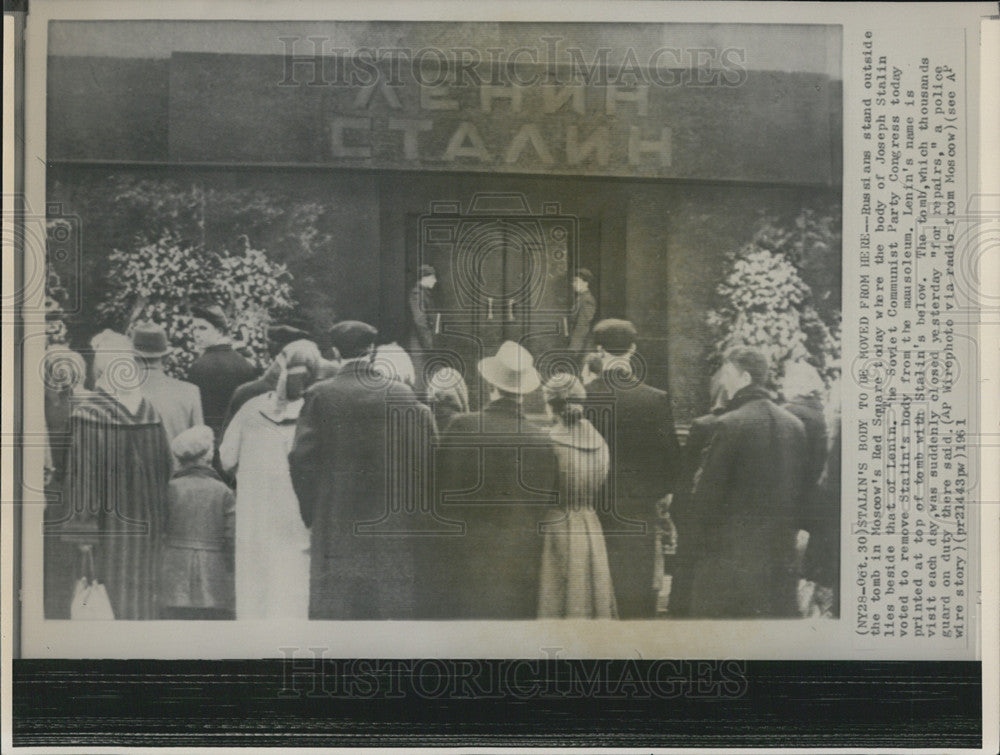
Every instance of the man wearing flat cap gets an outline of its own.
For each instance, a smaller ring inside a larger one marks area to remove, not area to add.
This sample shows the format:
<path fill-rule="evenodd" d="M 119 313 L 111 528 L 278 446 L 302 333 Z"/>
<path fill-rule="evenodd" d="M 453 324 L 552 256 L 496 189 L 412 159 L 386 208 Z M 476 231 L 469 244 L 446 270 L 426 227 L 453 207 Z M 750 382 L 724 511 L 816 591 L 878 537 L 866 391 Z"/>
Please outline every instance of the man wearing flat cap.
<path fill-rule="evenodd" d="M 188 380 L 199 387 L 205 422 L 213 431 L 217 439 L 221 437 L 229 403 L 234 392 L 240 385 L 257 377 L 257 369 L 245 358 L 235 351 L 228 336 L 229 322 L 220 306 L 211 305 L 191 308 L 195 347 L 202 352 L 189 369 Z"/>
<path fill-rule="evenodd" d="M 632 363 L 636 350 L 637 332 L 630 320 L 604 319 L 593 328 L 593 340 L 602 363 L 602 373 L 587 386 L 589 418 L 608 442 L 611 459 L 606 507 L 601 516 L 620 617 L 624 619 L 648 618 L 655 615 L 657 592 L 663 574 L 656 574 L 656 547 L 657 503 L 673 490 L 680 453 L 674 426 L 670 399 L 667 393 L 647 385 L 635 374 Z"/>
<path fill-rule="evenodd" d="M 537 617 L 540 570 L 544 539 L 541 524 L 551 517 L 558 503 L 556 459 L 546 429 L 527 418 L 522 409 L 522 398 L 538 389 L 541 381 L 530 353 L 514 341 L 503 342 L 497 353 L 478 362 L 478 372 L 491 388 L 491 402 L 482 411 L 454 415 L 441 438 L 434 512 L 447 521 L 459 523 L 465 532 L 458 536 L 426 537 L 427 558 L 419 560 L 424 570 L 420 582 L 425 591 L 423 602 L 434 619 L 528 619 Z"/>
<path fill-rule="evenodd" d="M 141 372 L 141 393 L 153 406 L 161 418 L 170 441 L 184 431 L 203 424 L 202 407 L 199 388 L 192 383 L 172 378 L 163 371 L 163 358 L 171 352 L 166 331 L 162 325 L 151 323 L 138 323 L 131 333 L 132 344 Z"/>
<path fill-rule="evenodd" d="M 417 400 L 411 388 L 401 381 L 389 379 L 372 367 L 372 355 L 378 333 L 373 326 L 357 321 L 342 321 L 331 328 L 330 341 L 343 357 L 339 373 L 310 387 L 300 414 L 288 463 L 302 518 L 311 531 L 310 619 L 411 619 L 415 612 L 414 535 L 394 520 L 381 530 L 375 523 L 389 519 L 393 506 L 407 513 L 427 504 L 418 498 L 420 486 L 401 478 L 429 465 L 419 459 L 429 454 L 435 430 L 432 412 Z M 399 431 L 390 436 L 389 426 Z"/>

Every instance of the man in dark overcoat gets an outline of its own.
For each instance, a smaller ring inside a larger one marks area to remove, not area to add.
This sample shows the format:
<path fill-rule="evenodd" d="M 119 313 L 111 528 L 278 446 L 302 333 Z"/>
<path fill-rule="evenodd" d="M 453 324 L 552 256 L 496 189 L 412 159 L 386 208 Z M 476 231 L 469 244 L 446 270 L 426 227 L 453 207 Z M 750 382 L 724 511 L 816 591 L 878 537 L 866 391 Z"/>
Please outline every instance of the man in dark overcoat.
<path fill-rule="evenodd" d="M 637 337 L 635 326 L 627 320 L 603 319 L 594 328 L 593 339 L 602 361 L 601 375 L 587 386 L 587 416 L 606 440 L 612 456 L 605 503 L 599 510 L 620 617 L 624 619 L 650 618 L 656 614 L 657 587 L 664 576 L 656 573 L 656 547 L 657 503 L 673 490 L 680 453 L 669 397 L 666 392 L 645 384 L 632 369 Z"/>
<path fill-rule="evenodd" d="M 668 613 L 673 618 L 687 617 L 689 608 L 691 570 L 685 565 L 694 561 L 698 555 L 691 541 L 685 536 L 690 530 L 689 525 L 692 521 L 691 496 L 694 481 L 705 460 L 715 429 L 718 417 L 724 414 L 730 398 L 720 380 L 718 371 L 711 376 L 709 388 L 710 412 L 692 420 L 684 447 L 673 499 L 669 509 L 671 517 L 678 531 L 678 539 L 672 573 L 672 581 L 669 594 Z"/>
<path fill-rule="evenodd" d="M 801 421 L 806 432 L 807 460 L 799 510 L 797 549 L 797 561 L 803 561 L 805 549 L 814 532 L 821 526 L 816 520 L 816 513 L 822 509 L 817 505 L 818 485 L 827 460 L 827 428 L 822 396 L 825 386 L 817 370 L 811 365 L 803 361 L 793 361 L 785 364 L 780 389 L 784 400 L 783 407 Z"/>
<path fill-rule="evenodd" d="M 288 464 L 303 520 L 311 530 L 310 619 L 411 619 L 415 612 L 413 534 L 408 515 L 427 507 L 428 502 L 419 500 L 422 488 L 407 476 L 427 469 L 435 427 L 431 411 L 416 399 L 411 388 L 400 381 L 387 379 L 373 369 L 371 359 L 377 334 L 375 327 L 356 321 L 344 321 L 332 327 L 329 338 L 345 360 L 336 376 L 315 384 L 306 394 Z"/>
<path fill-rule="evenodd" d="M 841 422 L 839 414 L 832 420 L 829 451 L 825 468 L 820 481 L 814 502 L 815 508 L 805 561 L 805 576 L 816 584 L 813 601 L 823 613 L 827 613 L 834 618 L 839 617 L 840 571 L 841 451 Z"/>
<path fill-rule="evenodd" d="M 220 306 L 213 305 L 191 308 L 193 337 L 196 348 L 202 352 L 189 369 L 187 379 L 199 388 L 205 424 L 211 427 L 218 443 L 221 439 L 229 403 L 234 392 L 241 385 L 257 377 L 258 369 L 235 350 L 229 337 L 229 321 Z"/>
<path fill-rule="evenodd" d="M 602 374 L 587 386 L 588 402 L 587 415 L 609 444 L 611 460 L 605 504 L 600 512 L 620 617 L 624 619 L 648 618 L 655 614 L 658 586 L 663 576 L 656 573 L 656 545 L 657 503 L 673 491 L 680 458 L 669 394 L 644 383 L 634 372 L 632 362 L 636 349 L 637 332 L 631 321 L 606 318 L 593 328 L 594 343 L 602 359 Z"/>
<path fill-rule="evenodd" d="M 477 370 L 492 388 L 492 401 L 481 412 L 454 414 L 440 442 L 435 512 L 456 527 L 456 533 L 426 539 L 427 554 L 421 579 L 429 617 L 447 619 L 528 619 L 537 617 L 539 577 L 544 534 L 540 524 L 553 516 L 558 502 L 555 458 L 546 429 L 525 417 L 521 404 L 523 396 L 537 389 L 541 383 L 530 353 L 512 340 L 502 344 L 496 355 L 480 360 Z"/>
<path fill-rule="evenodd" d="M 797 418 L 774 403 L 765 387 L 768 373 L 768 360 L 759 351 L 739 347 L 727 353 L 719 376 L 732 396 L 725 412 L 714 421 L 713 436 L 704 461 L 694 480 L 687 532 L 678 531 L 679 540 L 687 537 L 697 555 L 686 567 L 691 569 L 689 615 L 693 618 L 743 618 L 790 617 L 796 614 L 795 577 L 791 569 L 795 545 L 796 517 L 807 460 L 805 429 Z"/>

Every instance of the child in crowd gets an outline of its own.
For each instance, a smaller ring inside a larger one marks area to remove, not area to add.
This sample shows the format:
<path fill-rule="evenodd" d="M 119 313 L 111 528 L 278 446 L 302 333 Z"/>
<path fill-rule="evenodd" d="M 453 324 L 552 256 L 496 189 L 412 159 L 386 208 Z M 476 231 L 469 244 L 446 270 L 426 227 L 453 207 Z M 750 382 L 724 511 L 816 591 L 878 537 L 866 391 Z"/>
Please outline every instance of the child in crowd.
<path fill-rule="evenodd" d="M 179 464 L 169 484 L 168 509 L 160 572 L 160 599 L 163 619 L 233 619 L 234 597 L 233 550 L 235 499 L 233 493 L 212 467 L 214 436 L 209 426 L 199 425 L 179 433 L 170 445 Z"/>

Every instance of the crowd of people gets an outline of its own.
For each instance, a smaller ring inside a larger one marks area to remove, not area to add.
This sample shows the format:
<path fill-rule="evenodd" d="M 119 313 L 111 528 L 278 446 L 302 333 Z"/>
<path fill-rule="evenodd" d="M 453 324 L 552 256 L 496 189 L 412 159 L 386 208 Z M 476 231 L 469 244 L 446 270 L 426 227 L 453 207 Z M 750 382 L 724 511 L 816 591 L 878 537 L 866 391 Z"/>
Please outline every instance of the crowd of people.
<path fill-rule="evenodd" d="M 681 448 L 668 394 L 644 383 L 635 370 L 637 331 L 629 320 L 605 319 L 573 337 L 589 350 L 578 371 L 541 375 L 524 346 L 508 340 L 466 372 L 452 367 L 429 368 L 421 342 L 380 344 L 377 328 L 359 321 L 340 321 L 328 333 L 332 349 L 325 356 L 308 332 L 286 324 L 269 329 L 272 362 L 262 375 L 235 349 L 219 306 L 191 310 L 198 356 L 183 382 L 163 373 L 170 340 L 162 325 L 137 322 L 126 335 L 105 331 L 92 341 L 92 365 L 68 350 L 53 351 L 46 365 L 46 421 L 50 438 L 46 475 L 46 616 L 68 619 L 79 564 L 93 562 L 116 619 L 412 619 L 653 618 L 666 571 L 672 577 L 667 614 L 680 618 L 771 618 L 836 614 L 839 571 L 839 425 L 825 416 L 825 386 L 814 368 L 800 360 L 783 365 L 779 396 L 771 391 L 768 360 L 752 348 L 733 348 L 711 380 L 712 411 L 694 421 Z M 480 407 L 470 407 L 469 380 L 481 380 L 490 398 Z M 542 395 L 546 414 L 525 412 L 525 397 Z"/>

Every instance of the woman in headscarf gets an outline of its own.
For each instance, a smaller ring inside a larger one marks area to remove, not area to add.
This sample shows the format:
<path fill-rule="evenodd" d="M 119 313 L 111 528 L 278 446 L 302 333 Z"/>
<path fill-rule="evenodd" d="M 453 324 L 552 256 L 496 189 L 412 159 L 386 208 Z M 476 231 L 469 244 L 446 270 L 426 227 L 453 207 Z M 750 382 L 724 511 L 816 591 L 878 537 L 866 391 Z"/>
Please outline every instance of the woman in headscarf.
<path fill-rule="evenodd" d="M 385 377 L 399 381 L 414 389 L 416 385 L 416 373 L 413 360 L 407 352 L 397 343 L 394 342 L 377 346 L 372 362 L 372 366 L 375 372 Z"/>
<path fill-rule="evenodd" d="M 307 339 L 298 339 L 284 344 L 265 371 L 260 377 L 242 384 L 235 390 L 229 403 L 223 425 L 223 434 L 235 415 L 245 403 L 256 396 L 275 390 L 282 368 L 282 364 L 287 358 L 286 350 L 290 348 L 300 348 L 295 345 L 303 341 L 313 343 Z M 333 376 L 338 372 L 340 359 L 336 349 L 332 349 L 332 359 L 328 360 L 320 357 L 315 380 L 322 380 Z"/>
<path fill-rule="evenodd" d="M 157 619 L 157 590 L 156 569 L 172 461 L 167 436 L 158 414 L 140 392 L 140 376 L 130 339 L 120 334 L 104 333 L 95 346 L 93 368 L 95 391 L 81 398 L 72 409 L 65 489 L 72 517 L 66 529 L 95 547 L 97 576 L 105 585 L 116 619 Z"/>
<path fill-rule="evenodd" d="M 433 411 L 437 427 L 441 432 L 446 428 L 452 416 L 470 411 L 468 389 L 461 374 L 456 369 L 449 367 L 443 367 L 435 372 L 428 382 L 427 389 L 428 404 Z"/>
<path fill-rule="evenodd" d="M 237 482 L 235 556 L 236 619 L 285 618 L 307 619 L 309 602 L 310 535 L 301 518 L 289 471 L 288 459 L 305 390 L 314 380 L 321 361 L 319 349 L 312 341 L 300 340 L 286 346 L 278 358 L 279 372 L 276 389 L 250 399 L 236 413 L 225 432 L 219 451 L 220 460 L 224 470 L 235 473 Z"/>
<path fill-rule="evenodd" d="M 582 414 L 586 393 L 578 379 L 570 374 L 558 374 L 542 386 L 547 409 L 553 421 L 549 434 L 558 463 L 561 512 L 556 519 L 543 525 L 545 539 L 541 564 L 538 614 L 540 618 L 615 618 L 617 612 L 603 531 L 596 512 L 598 496 L 607 478 L 609 467 L 609 449 L 602 436 Z"/>

